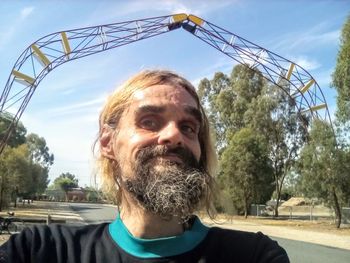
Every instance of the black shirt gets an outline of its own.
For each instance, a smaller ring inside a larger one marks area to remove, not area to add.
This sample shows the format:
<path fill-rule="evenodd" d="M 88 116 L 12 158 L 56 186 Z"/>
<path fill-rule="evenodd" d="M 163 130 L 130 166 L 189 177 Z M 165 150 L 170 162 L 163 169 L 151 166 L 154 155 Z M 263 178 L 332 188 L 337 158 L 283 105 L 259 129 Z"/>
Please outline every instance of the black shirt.
<path fill-rule="evenodd" d="M 78 226 L 70 226 L 54 224 L 47 226 L 36 226 L 25 229 L 20 233 L 12 236 L 0 249 L 0 262 L 33 262 L 37 263 L 44 262 L 56 263 L 99 262 L 108 262 L 115 263 L 126 262 L 130 263 L 165 262 L 264 262 L 276 263 L 289 262 L 286 252 L 277 243 L 261 233 L 254 233 L 224 229 L 216 227 L 209 228 L 201 224 L 198 218 L 197 226 L 187 232 L 187 240 L 181 237 L 157 239 L 155 244 L 152 240 L 145 240 L 129 237 L 125 240 L 125 235 L 132 235 L 126 230 L 120 229 L 117 220 L 111 224 L 105 223 L 96 225 Z M 139 242 L 135 250 L 134 242 Z M 174 248 L 175 244 L 180 249 Z M 191 237 L 198 235 L 195 239 Z M 160 244 L 162 246 L 154 249 Z M 167 250 L 172 251 L 170 254 Z"/>

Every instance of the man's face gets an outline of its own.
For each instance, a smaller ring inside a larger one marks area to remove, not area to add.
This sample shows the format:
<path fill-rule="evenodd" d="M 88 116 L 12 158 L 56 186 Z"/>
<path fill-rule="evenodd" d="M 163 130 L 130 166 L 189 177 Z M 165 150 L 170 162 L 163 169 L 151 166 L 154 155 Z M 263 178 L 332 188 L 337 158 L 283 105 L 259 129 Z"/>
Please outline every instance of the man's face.
<path fill-rule="evenodd" d="M 118 124 L 116 140 L 114 146 L 114 153 L 120 165 L 124 171 L 123 176 L 133 176 L 133 172 L 130 170 L 135 161 L 140 150 L 148 146 L 162 145 L 171 148 L 182 147 L 188 149 L 194 156 L 198 162 L 201 155 L 201 150 L 198 138 L 200 126 L 200 114 L 195 100 L 184 88 L 167 85 L 155 85 L 139 91 L 135 92 L 131 104 L 124 112 Z M 169 153 L 162 156 L 158 156 L 155 160 L 150 160 L 156 165 L 163 160 L 166 160 L 182 164 L 183 160 L 178 155 Z"/>
<path fill-rule="evenodd" d="M 114 155 L 119 165 L 122 186 L 135 197 L 138 202 L 146 209 L 167 218 L 174 214 L 184 217 L 192 211 L 202 198 L 206 190 L 208 176 L 199 168 L 199 162 L 201 151 L 198 135 L 200 129 L 201 117 L 195 100 L 184 88 L 167 85 L 155 85 L 139 91 L 135 92 L 130 105 L 123 114 L 116 129 L 117 134 L 114 143 Z"/>

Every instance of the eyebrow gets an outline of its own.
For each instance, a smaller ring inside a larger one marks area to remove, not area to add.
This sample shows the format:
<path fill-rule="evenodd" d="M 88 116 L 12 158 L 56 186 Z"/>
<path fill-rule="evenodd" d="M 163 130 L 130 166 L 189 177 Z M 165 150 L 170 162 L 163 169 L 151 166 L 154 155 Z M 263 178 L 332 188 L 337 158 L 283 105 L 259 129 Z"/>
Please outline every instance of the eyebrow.
<path fill-rule="evenodd" d="M 184 109 L 187 114 L 192 115 L 200 124 L 202 121 L 202 115 L 200 111 L 196 108 L 191 106 L 185 106 Z"/>
<path fill-rule="evenodd" d="M 161 113 L 165 112 L 165 107 L 163 106 L 146 105 L 145 105 L 143 105 L 139 107 L 135 112 L 136 114 L 147 113 Z"/>
<path fill-rule="evenodd" d="M 166 111 L 166 109 L 164 106 L 146 105 L 141 105 L 135 112 L 136 114 L 153 113 L 157 114 L 162 113 Z M 200 111 L 196 108 L 191 106 L 184 106 L 184 110 L 185 112 L 193 117 L 200 123 L 202 122 L 202 115 Z"/>

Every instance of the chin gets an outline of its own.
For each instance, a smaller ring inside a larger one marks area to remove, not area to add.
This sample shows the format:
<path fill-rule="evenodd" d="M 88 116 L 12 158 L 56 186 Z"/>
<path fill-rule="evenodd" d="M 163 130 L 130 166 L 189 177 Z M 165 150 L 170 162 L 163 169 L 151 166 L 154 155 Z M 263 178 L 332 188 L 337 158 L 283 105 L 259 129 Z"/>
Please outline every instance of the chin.
<path fill-rule="evenodd" d="M 153 169 L 158 172 L 162 172 L 166 171 L 169 166 L 169 163 L 162 162 L 158 162 L 154 164 Z"/>

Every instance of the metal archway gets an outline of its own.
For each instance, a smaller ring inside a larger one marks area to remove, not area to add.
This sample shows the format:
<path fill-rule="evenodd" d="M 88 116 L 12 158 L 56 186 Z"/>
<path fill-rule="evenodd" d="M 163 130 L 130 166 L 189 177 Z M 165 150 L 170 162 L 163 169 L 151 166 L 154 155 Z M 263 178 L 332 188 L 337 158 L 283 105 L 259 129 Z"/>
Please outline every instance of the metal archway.
<path fill-rule="evenodd" d="M 73 60 L 94 54 L 166 33 L 177 29 L 182 28 L 239 63 L 260 71 L 264 77 L 287 93 L 294 103 L 300 118 L 304 121 L 304 116 L 321 119 L 331 123 L 331 119 L 326 101 L 322 91 L 316 81 L 305 69 L 293 62 L 278 55 L 243 38 L 196 16 L 183 14 L 163 16 L 82 28 L 63 31 L 50 34 L 36 41 L 23 51 L 13 67 L 0 98 L 0 114 L 10 120 L 11 124 L 0 139 L 0 155 L 3 150 L 12 131 L 16 126 L 38 85 L 47 74 L 60 65 Z M 16 114 L 8 114 L 9 109 Z"/>

